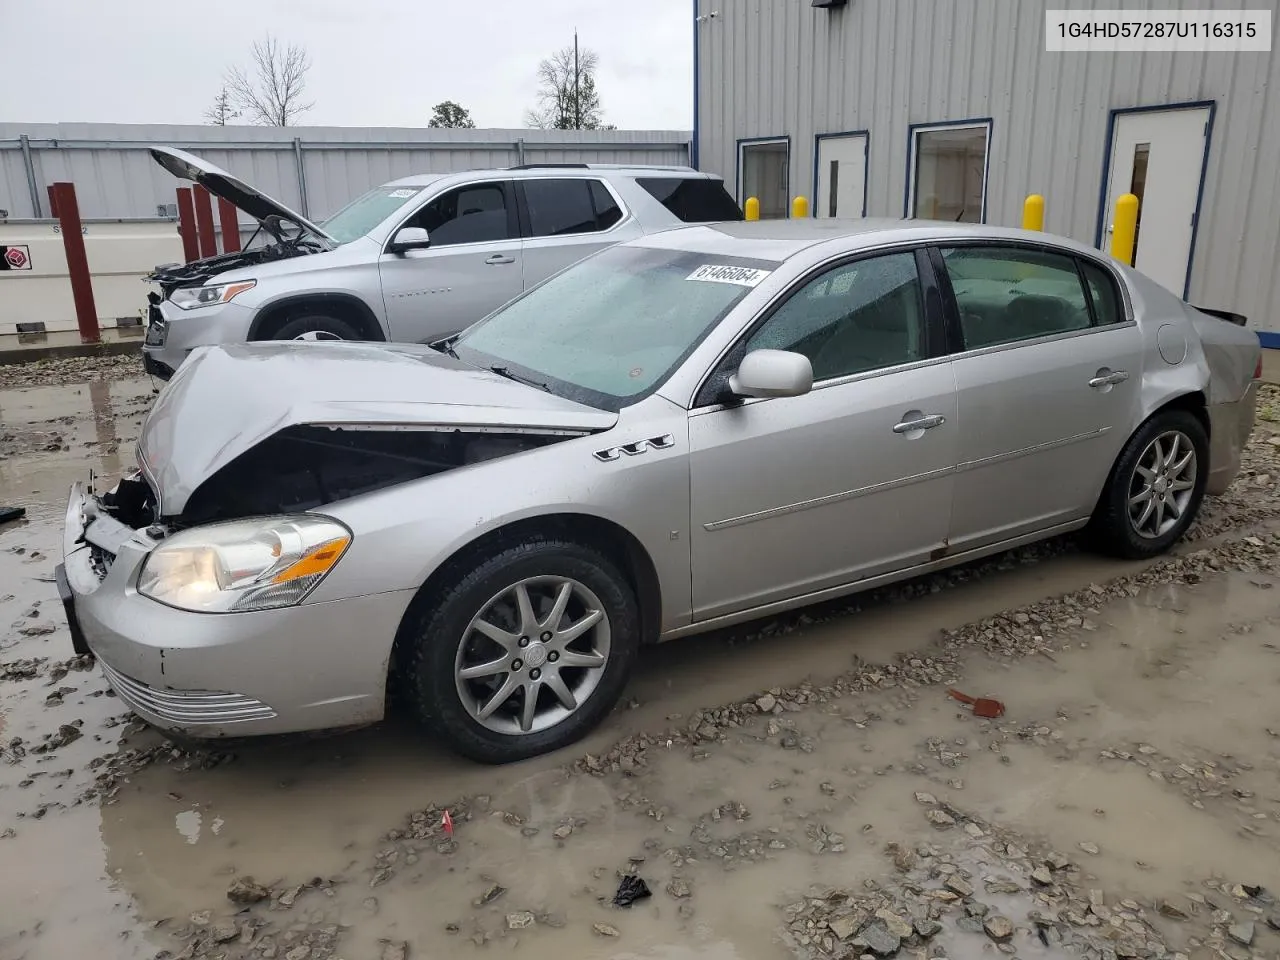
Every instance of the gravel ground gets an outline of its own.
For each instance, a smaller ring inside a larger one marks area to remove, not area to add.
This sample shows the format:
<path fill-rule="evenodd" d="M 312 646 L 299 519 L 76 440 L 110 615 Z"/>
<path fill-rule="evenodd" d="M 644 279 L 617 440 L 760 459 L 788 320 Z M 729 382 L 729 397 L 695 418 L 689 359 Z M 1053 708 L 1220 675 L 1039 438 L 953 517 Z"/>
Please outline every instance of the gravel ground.
<path fill-rule="evenodd" d="M 82 383 L 97 380 L 123 380 L 139 378 L 142 372 L 140 353 L 57 358 L 26 363 L 0 365 L 0 390 Z"/>
<path fill-rule="evenodd" d="M 421 805 L 381 824 L 372 843 L 336 835 L 267 859 L 260 881 L 234 867 L 298 827 L 289 799 L 260 767 L 239 783 L 262 794 L 262 835 L 205 867 L 220 889 L 215 898 L 168 903 L 152 888 L 129 907 L 132 957 L 315 960 L 360 956 L 392 960 L 518 950 L 526 958 L 694 955 L 657 949 L 673 942 L 711 958 L 827 960 L 874 957 L 1080 956 L 1093 960 L 1278 960 L 1279 954 L 1280 714 L 1266 707 L 1280 653 L 1280 433 L 1280 391 L 1267 386 L 1241 476 L 1226 496 L 1206 502 L 1200 523 L 1176 553 L 1112 578 L 942 630 L 918 649 L 839 663 L 803 684 L 771 685 L 680 715 L 546 771 L 550 806 L 428 782 Z M 104 825 L 146 801 L 216 820 L 208 796 L 259 747 L 192 750 L 144 730 L 109 697 L 90 661 L 57 659 L 45 649 L 56 600 L 24 609 L 0 640 L 0 696 L 39 697 L 48 721 L 36 736 L 0 736 L 0 768 L 29 803 L 0 830 L 0 844 L 22 841 L 82 808 L 102 809 Z M 940 592 L 1080 549 L 1076 538 L 1062 538 L 855 599 L 810 608 L 731 632 L 731 646 L 787 644 L 781 635 L 858 621 L 850 614 Z M 78 917 L 76 903 L 51 904 L 7 940 L 0 916 L 0 954 L 41 958 L 50 933 Z M 347 808 L 353 831 L 377 786 L 347 775 L 341 763 L 332 779 L 309 782 Z M 951 686 L 1008 699 L 1008 715 L 980 721 L 946 698 Z M 1154 819 L 1171 859 L 1159 865 L 1114 851 Z M 129 835 L 125 874 L 164 875 L 161 855 L 147 861 L 145 834 Z M 644 878 L 652 895 L 625 909 L 611 902 L 620 881 Z M 1233 851 L 1226 871 L 1204 869 L 1195 843 Z M 76 692 L 98 699 L 100 720 L 69 712 Z M 1047 783 L 1034 806 L 1020 812 L 1022 794 L 1042 778 Z M 731 938 L 735 952 L 719 952 L 707 929 Z M 123 730 L 120 748 L 85 748 Z M 157 819 L 149 804 L 131 815 L 149 825 Z M 70 797 L 48 789 L 65 776 Z"/>

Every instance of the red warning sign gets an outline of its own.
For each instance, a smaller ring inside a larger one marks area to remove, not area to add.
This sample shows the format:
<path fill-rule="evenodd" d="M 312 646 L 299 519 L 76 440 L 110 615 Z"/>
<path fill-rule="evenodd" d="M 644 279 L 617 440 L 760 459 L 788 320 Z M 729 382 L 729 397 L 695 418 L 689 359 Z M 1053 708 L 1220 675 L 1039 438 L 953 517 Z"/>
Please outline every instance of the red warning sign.
<path fill-rule="evenodd" d="M 0 270 L 32 270 L 28 245 L 11 245 L 9 246 L 0 246 Z"/>

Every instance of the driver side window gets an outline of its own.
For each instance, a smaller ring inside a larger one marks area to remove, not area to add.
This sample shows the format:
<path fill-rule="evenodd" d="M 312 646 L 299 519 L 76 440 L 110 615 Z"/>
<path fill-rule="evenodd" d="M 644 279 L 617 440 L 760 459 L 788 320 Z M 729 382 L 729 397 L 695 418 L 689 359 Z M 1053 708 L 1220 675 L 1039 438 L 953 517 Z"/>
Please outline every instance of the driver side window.
<path fill-rule="evenodd" d="M 508 194 L 501 182 L 469 184 L 449 191 L 427 204 L 405 226 L 420 227 L 427 230 L 432 248 L 468 243 L 500 241 L 515 238 L 507 205 Z"/>
<path fill-rule="evenodd" d="M 790 297 L 748 340 L 744 350 L 775 349 L 801 353 L 810 359 L 815 382 L 837 378 L 923 359 L 925 352 L 923 297 L 914 252 L 909 251 L 857 260 L 831 269 L 806 283 Z"/>

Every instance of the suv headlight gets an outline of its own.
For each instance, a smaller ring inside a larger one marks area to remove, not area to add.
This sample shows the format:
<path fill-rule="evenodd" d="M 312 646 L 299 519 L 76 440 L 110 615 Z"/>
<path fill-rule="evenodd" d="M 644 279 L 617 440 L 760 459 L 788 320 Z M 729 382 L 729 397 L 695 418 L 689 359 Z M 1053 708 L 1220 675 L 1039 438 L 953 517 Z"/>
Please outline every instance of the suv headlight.
<path fill-rule="evenodd" d="M 179 532 L 159 545 L 147 558 L 140 573 L 137 588 L 142 595 L 182 610 L 216 613 L 263 610 L 297 604 L 326 576 L 348 547 L 353 536 L 345 526 L 329 518 L 301 515 L 216 523 Z"/>
<path fill-rule="evenodd" d="M 256 284 L 256 280 L 244 280 L 224 284 L 175 288 L 170 297 L 170 302 L 175 306 L 185 310 L 189 310 L 204 306 L 229 302 L 241 293 L 253 288 Z"/>

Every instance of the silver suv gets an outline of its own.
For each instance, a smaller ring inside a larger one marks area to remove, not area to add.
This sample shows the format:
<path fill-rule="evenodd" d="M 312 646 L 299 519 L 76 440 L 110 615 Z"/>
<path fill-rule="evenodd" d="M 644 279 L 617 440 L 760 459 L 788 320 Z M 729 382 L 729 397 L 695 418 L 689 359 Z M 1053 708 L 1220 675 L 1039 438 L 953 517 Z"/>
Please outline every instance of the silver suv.
<path fill-rule="evenodd" d="M 149 277 L 161 290 L 151 293 L 144 356 L 147 372 L 167 380 L 196 346 L 262 340 L 348 340 L 429 342 L 459 331 L 552 274 L 603 247 L 682 224 L 743 219 L 740 210 L 717 177 L 686 168 L 574 164 L 539 165 L 403 178 L 369 190 L 319 226 L 203 159 L 174 148 L 152 149 L 154 159 L 174 176 L 195 181 L 257 220 L 260 227 L 244 250 L 184 263 L 159 266 Z"/>

